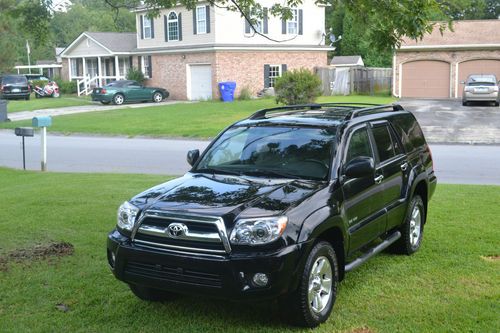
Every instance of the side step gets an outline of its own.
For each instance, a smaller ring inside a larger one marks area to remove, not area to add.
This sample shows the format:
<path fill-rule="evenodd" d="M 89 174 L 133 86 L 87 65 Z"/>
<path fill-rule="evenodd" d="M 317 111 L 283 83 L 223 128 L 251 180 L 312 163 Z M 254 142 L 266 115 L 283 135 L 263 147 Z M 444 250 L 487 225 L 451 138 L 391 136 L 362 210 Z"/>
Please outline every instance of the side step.
<path fill-rule="evenodd" d="M 401 237 L 401 233 L 397 230 L 381 243 L 350 263 L 345 266 L 345 272 L 348 272 L 356 268 L 371 258 L 385 249 Z"/>

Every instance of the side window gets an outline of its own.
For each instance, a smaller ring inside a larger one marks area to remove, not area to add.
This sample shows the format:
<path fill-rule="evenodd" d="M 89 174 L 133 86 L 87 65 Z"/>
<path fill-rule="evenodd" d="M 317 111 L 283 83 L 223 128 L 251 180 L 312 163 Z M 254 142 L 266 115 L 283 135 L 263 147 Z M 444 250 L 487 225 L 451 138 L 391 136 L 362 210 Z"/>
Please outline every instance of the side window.
<path fill-rule="evenodd" d="M 368 133 L 366 128 L 362 128 L 355 131 L 351 136 L 348 146 L 346 157 L 346 163 L 350 162 L 354 158 L 362 156 L 374 157 L 373 156 L 370 144 Z"/>
<path fill-rule="evenodd" d="M 392 140 L 394 147 L 395 154 L 396 156 L 401 154 L 403 153 L 403 149 L 401 145 L 399 139 L 398 141 L 397 135 L 393 129 L 389 128 L 389 131 L 391 135 Z"/>
<path fill-rule="evenodd" d="M 381 126 L 377 126 L 372 129 L 373 134 L 379 157 L 379 162 L 381 163 L 395 156 L 394 148 L 389 129 L 385 124 Z"/>

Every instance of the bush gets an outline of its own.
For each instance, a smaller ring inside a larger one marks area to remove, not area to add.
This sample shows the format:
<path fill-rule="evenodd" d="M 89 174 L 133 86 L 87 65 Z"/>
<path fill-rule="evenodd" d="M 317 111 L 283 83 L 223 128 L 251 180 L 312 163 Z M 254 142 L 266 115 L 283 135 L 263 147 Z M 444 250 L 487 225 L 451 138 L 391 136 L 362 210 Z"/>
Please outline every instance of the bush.
<path fill-rule="evenodd" d="M 42 88 L 46 86 L 45 85 L 49 82 L 46 80 L 33 80 L 29 82 L 33 89 L 36 86 L 38 86 Z"/>
<path fill-rule="evenodd" d="M 76 80 L 69 81 L 65 81 L 60 77 L 56 77 L 53 79 L 59 87 L 59 90 L 61 94 L 76 94 L 77 92 L 77 84 Z"/>
<path fill-rule="evenodd" d="M 241 100 L 248 100 L 252 99 L 252 93 L 249 87 L 245 86 L 241 89 L 238 99 Z"/>
<path fill-rule="evenodd" d="M 142 71 L 134 67 L 130 68 L 126 76 L 127 80 L 131 80 L 136 81 L 142 84 L 145 80 L 144 73 L 143 75 Z"/>
<path fill-rule="evenodd" d="M 276 79 L 275 85 L 276 103 L 283 103 L 289 105 L 310 103 L 314 102 L 317 97 L 321 95 L 321 82 L 320 78 L 310 71 L 306 69 L 299 69 L 285 72 L 282 76 Z"/>

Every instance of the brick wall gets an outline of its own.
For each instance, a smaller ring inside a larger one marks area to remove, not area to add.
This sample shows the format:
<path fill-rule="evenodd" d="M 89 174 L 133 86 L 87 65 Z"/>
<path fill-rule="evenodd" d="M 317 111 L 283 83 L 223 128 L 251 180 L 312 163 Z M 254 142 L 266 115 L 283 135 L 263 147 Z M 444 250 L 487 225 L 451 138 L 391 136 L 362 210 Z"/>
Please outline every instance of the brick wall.
<path fill-rule="evenodd" d="M 450 74 L 451 96 L 459 95 L 457 89 L 457 64 L 470 60 L 485 59 L 500 59 L 500 50 L 479 50 L 475 51 L 467 50 L 459 50 L 455 51 L 400 51 L 396 53 L 395 63 L 393 65 L 395 68 L 395 79 L 394 92 L 397 97 L 400 93 L 399 90 L 400 64 L 418 60 L 437 60 L 444 61 L 451 64 Z M 458 90 L 463 89 L 458 83 Z"/>
<path fill-rule="evenodd" d="M 171 99 L 187 99 L 187 87 L 186 74 L 187 65 L 194 64 L 212 64 L 212 83 L 213 99 L 219 98 L 218 82 L 225 81 L 235 81 L 237 84 L 236 97 L 243 87 L 248 87 L 254 95 L 264 88 L 264 64 L 277 65 L 286 64 L 288 70 L 303 68 L 312 70 L 316 67 L 327 66 L 327 51 L 302 51 L 298 52 L 282 51 L 237 51 L 213 51 L 213 52 L 152 55 L 153 77 L 145 82 L 147 86 L 159 86 L 167 89 L 170 93 Z"/>

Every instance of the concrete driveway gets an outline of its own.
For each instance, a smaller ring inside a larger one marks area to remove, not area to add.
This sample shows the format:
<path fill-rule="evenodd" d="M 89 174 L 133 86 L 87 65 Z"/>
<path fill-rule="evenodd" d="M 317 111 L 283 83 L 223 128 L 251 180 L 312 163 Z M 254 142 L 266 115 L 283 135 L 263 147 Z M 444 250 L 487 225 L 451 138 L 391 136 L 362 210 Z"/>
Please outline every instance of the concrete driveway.
<path fill-rule="evenodd" d="M 398 102 L 405 108 L 410 111 L 415 115 L 421 126 L 428 141 L 434 143 L 455 143 L 478 144 L 500 144 L 500 108 L 490 105 L 482 103 L 476 103 L 471 106 L 462 106 L 461 100 L 456 99 L 448 100 L 408 99 L 403 99 Z"/>

